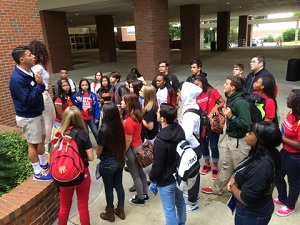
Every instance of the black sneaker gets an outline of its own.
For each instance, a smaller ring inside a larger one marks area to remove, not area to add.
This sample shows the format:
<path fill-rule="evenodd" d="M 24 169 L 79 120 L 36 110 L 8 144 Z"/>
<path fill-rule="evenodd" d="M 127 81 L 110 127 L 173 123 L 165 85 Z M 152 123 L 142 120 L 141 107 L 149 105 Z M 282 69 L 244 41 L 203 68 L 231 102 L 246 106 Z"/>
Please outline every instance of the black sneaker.
<path fill-rule="evenodd" d="M 144 201 L 147 202 L 149 201 L 149 197 L 148 194 L 144 194 L 143 197 L 144 195 Z M 133 199 L 137 199 L 138 198 L 137 195 L 133 195 L 132 198 Z"/>
<path fill-rule="evenodd" d="M 133 205 L 142 206 L 146 205 L 145 204 L 145 203 L 144 199 L 139 199 L 135 197 L 137 196 L 133 196 L 136 198 L 133 198 L 129 199 L 129 203 Z"/>
<path fill-rule="evenodd" d="M 130 188 L 129 189 L 130 192 L 135 192 L 136 190 L 135 185 L 134 185 Z"/>

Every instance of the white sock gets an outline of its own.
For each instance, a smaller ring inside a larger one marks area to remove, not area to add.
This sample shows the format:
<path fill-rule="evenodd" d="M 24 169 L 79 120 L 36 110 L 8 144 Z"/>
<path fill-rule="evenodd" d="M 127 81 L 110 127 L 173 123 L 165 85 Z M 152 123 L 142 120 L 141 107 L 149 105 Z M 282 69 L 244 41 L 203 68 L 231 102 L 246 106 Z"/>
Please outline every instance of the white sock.
<path fill-rule="evenodd" d="M 33 171 L 34 169 L 34 174 L 39 174 L 42 170 L 41 166 L 40 168 L 40 163 L 38 162 L 34 163 L 32 163 Z"/>
<path fill-rule="evenodd" d="M 39 161 L 41 166 L 42 164 L 43 166 L 47 164 L 46 154 L 45 153 L 42 155 L 38 155 Z"/>

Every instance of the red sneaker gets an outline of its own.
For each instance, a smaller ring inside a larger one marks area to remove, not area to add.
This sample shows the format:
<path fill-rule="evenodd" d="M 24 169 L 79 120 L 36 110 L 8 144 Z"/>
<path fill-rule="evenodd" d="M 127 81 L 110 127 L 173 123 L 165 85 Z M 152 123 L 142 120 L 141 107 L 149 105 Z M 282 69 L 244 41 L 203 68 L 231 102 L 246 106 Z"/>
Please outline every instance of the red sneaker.
<path fill-rule="evenodd" d="M 201 190 L 203 193 L 210 194 L 215 194 L 212 188 L 210 187 L 205 187 L 201 188 Z"/>
<path fill-rule="evenodd" d="M 219 170 L 217 167 L 216 169 L 212 169 L 212 179 L 215 180 L 218 176 Z"/>
<path fill-rule="evenodd" d="M 201 171 L 200 170 L 200 174 L 205 175 L 211 170 L 211 166 L 209 165 L 204 165 Z"/>
<path fill-rule="evenodd" d="M 279 205 L 283 205 L 281 206 L 285 205 L 277 198 L 273 198 L 273 203 Z"/>
<path fill-rule="evenodd" d="M 294 210 L 296 209 L 290 209 L 286 206 L 282 206 L 282 208 L 276 211 L 276 215 L 283 217 L 287 216 L 296 211 Z"/>

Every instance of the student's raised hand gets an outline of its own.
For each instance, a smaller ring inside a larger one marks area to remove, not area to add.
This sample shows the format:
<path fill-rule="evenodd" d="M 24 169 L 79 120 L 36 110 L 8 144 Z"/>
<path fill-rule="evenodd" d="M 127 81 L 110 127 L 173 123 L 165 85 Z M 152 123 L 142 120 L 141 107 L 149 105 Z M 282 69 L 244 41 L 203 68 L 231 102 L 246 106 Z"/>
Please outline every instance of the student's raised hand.
<path fill-rule="evenodd" d="M 35 75 L 35 79 L 38 84 L 44 85 L 44 83 L 40 72 L 37 72 Z"/>

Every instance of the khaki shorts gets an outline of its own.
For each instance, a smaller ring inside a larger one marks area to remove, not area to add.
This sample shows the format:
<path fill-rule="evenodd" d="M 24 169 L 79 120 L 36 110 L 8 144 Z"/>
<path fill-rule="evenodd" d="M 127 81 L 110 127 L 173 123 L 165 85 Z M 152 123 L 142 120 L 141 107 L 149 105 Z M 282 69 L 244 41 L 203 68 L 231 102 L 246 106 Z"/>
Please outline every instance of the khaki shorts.
<path fill-rule="evenodd" d="M 42 142 L 42 135 L 46 134 L 45 133 L 45 123 L 44 119 L 42 115 L 40 115 L 40 116 L 32 118 L 27 118 L 16 116 L 16 121 L 17 125 L 23 129 L 23 134 L 28 143 L 33 144 L 38 144 Z"/>

